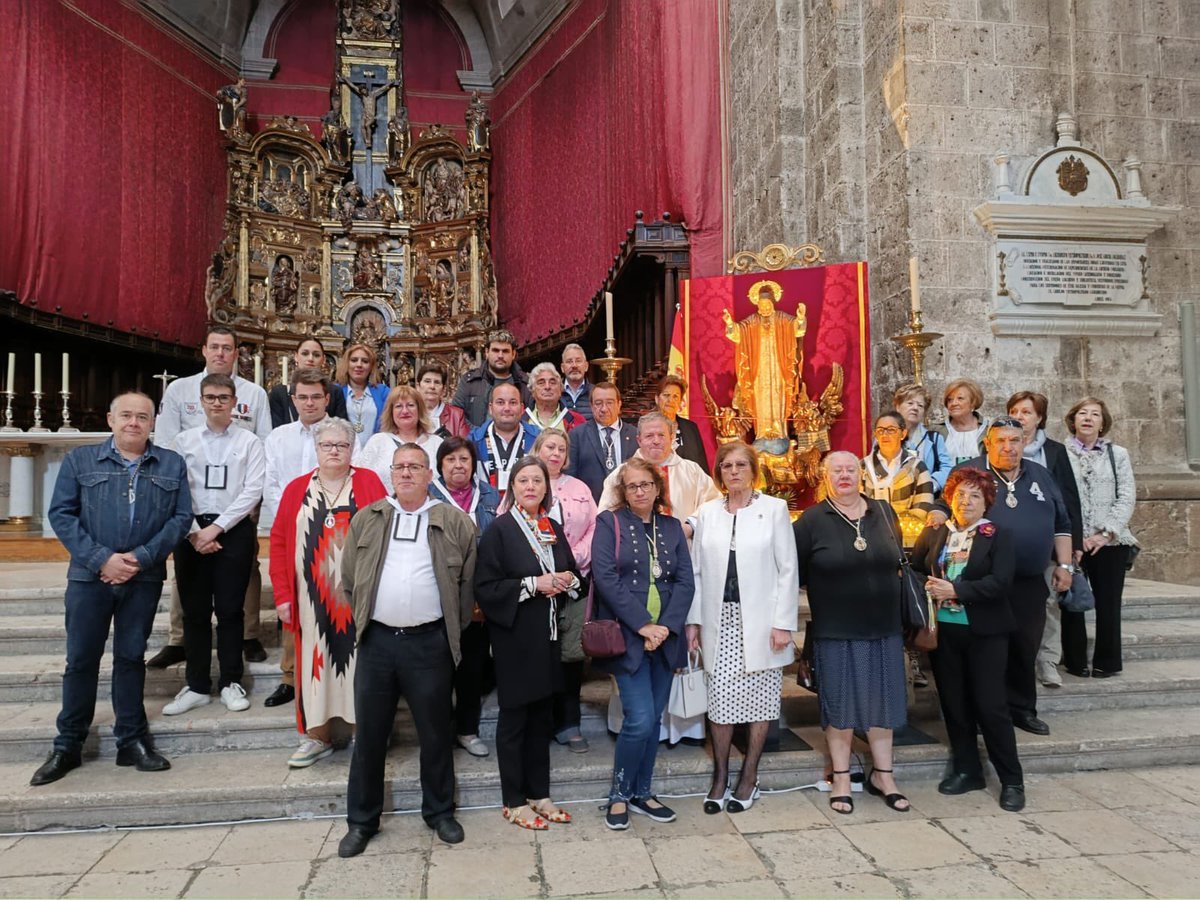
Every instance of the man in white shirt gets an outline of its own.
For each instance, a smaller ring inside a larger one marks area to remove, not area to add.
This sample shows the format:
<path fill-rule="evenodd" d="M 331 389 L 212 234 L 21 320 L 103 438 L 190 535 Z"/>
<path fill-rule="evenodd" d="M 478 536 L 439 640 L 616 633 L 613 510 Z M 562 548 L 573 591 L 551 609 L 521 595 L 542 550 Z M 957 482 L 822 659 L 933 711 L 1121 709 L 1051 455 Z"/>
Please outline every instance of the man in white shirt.
<path fill-rule="evenodd" d="M 262 442 L 250 431 L 232 426 L 232 413 L 237 400 L 234 380 L 226 374 L 209 374 L 201 382 L 201 397 L 207 425 L 182 431 L 175 439 L 175 449 L 186 461 L 194 518 L 189 534 L 174 550 L 176 578 L 184 619 L 184 640 L 187 653 L 186 685 L 164 709 L 164 715 L 177 715 L 211 702 L 212 619 L 215 612 L 219 674 L 218 688 L 223 704 L 231 711 L 244 711 L 250 705 L 242 684 L 243 601 L 256 553 L 257 533 L 251 513 L 261 501 L 266 465 Z"/>
<path fill-rule="evenodd" d="M 313 471 L 317 466 L 316 451 L 313 432 L 316 425 L 326 418 L 332 392 L 331 381 L 321 369 L 307 368 L 294 371 L 289 388 L 290 399 L 298 413 L 298 420 L 276 428 L 265 440 L 266 472 L 260 528 L 269 530 L 274 521 L 283 491 L 290 482 Z M 292 702 L 294 698 L 295 641 L 282 640 L 281 683 L 264 701 L 264 705 L 272 707 Z"/>
<path fill-rule="evenodd" d="M 342 556 L 342 584 L 353 611 L 357 642 L 357 674 L 355 680 L 356 737 L 347 790 L 347 833 L 338 845 L 339 857 L 357 857 L 378 830 L 384 805 L 385 760 L 399 700 L 404 696 L 418 735 L 423 819 L 444 843 L 461 843 L 464 831 L 454 817 L 454 788 L 452 693 L 454 670 L 461 658 L 461 632 L 470 621 L 474 603 L 472 586 L 476 557 L 476 528 L 457 506 L 428 497 L 432 474 L 429 457 L 421 446 L 409 443 L 394 451 L 390 474 L 395 496 L 379 500 L 359 511 L 353 518 Z"/>
<path fill-rule="evenodd" d="M 205 369 L 200 373 L 173 381 L 165 390 L 155 425 L 154 440 L 156 444 L 173 449 L 176 437 L 184 430 L 204 426 L 206 419 L 201 398 L 200 382 L 210 373 L 233 377 L 237 396 L 232 414 L 232 424 L 248 430 L 264 441 L 272 429 L 268 397 L 261 387 L 234 374 L 237 350 L 233 332 L 223 325 L 209 327 L 201 353 L 205 361 Z M 244 602 L 243 637 L 243 653 L 248 661 L 265 661 L 266 654 L 259 639 L 259 613 L 261 590 L 261 576 L 257 565 L 258 551 L 255 543 L 255 560 Z M 177 579 L 173 579 L 173 594 L 170 604 L 170 632 L 167 645 L 145 664 L 151 668 L 161 668 L 183 661 L 186 656 L 183 640 L 183 617 L 180 605 Z"/>

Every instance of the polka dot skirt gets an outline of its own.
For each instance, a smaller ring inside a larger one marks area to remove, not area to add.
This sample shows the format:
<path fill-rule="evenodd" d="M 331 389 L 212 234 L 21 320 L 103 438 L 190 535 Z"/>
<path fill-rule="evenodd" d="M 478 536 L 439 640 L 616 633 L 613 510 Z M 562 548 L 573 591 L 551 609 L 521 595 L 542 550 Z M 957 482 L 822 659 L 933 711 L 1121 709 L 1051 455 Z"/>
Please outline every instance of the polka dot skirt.
<path fill-rule="evenodd" d="M 814 659 L 818 679 L 821 728 L 831 726 L 838 729 L 903 728 L 907 721 L 906 670 L 902 637 L 896 635 L 876 640 L 853 640 L 819 639 L 814 642 Z"/>
<path fill-rule="evenodd" d="M 708 681 L 708 719 L 717 724 L 738 724 L 761 721 L 771 721 L 779 718 L 782 681 L 782 668 L 777 668 L 751 673 L 745 671 L 740 603 L 722 602 L 722 611 L 716 662 Z"/>

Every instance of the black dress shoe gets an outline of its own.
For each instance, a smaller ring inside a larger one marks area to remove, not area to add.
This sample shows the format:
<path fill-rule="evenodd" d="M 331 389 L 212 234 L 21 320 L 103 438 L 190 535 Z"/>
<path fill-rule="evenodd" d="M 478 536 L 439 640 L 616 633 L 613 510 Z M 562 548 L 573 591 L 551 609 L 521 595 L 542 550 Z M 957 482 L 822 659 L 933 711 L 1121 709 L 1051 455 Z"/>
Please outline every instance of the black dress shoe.
<path fill-rule="evenodd" d="M 139 771 L 147 772 L 168 770 L 171 766 L 169 761 L 158 753 L 147 738 L 141 738 L 133 743 L 119 749 L 117 754 L 116 765 L 121 766 L 134 766 Z"/>
<path fill-rule="evenodd" d="M 181 646 L 167 645 L 160 650 L 156 655 L 146 662 L 146 666 L 150 668 L 163 669 L 171 665 L 186 661 L 186 654 L 185 649 Z"/>
<path fill-rule="evenodd" d="M 459 822 L 450 815 L 438 820 L 431 826 L 441 841 L 448 844 L 457 844 L 463 842 L 465 835 L 464 830 Z"/>
<path fill-rule="evenodd" d="M 938 792 L 945 795 L 960 795 L 972 791 L 985 789 L 985 780 L 979 776 L 970 776 L 959 773 L 954 773 L 941 781 L 938 786 Z"/>
<path fill-rule="evenodd" d="M 1078 678 L 1087 678 L 1092 676 L 1092 673 L 1087 666 L 1080 668 L 1066 666 L 1065 668 L 1068 674 Z M 1104 676 L 1096 676 L 1100 678 Z"/>
<path fill-rule="evenodd" d="M 1121 670 L 1112 671 L 1108 671 L 1097 669 L 1093 669 L 1091 675 L 1094 678 L 1101 679 L 1115 677 L 1121 674 Z"/>
<path fill-rule="evenodd" d="M 281 683 L 264 701 L 264 705 L 268 707 L 273 707 L 293 702 L 295 695 L 294 686 Z"/>
<path fill-rule="evenodd" d="M 62 778 L 70 771 L 81 766 L 81 755 L 78 751 L 73 753 L 65 751 L 54 750 L 48 756 L 46 760 L 36 771 L 29 782 L 33 787 L 52 783 Z"/>
<path fill-rule="evenodd" d="M 247 662 L 264 662 L 267 658 L 267 654 L 261 642 L 256 639 L 243 640 L 243 653 L 244 657 Z"/>
<path fill-rule="evenodd" d="M 360 855 L 376 832 L 359 826 L 350 826 L 348 832 L 340 841 L 338 847 L 338 855 L 342 858 L 348 858 Z"/>
<path fill-rule="evenodd" d="M 1023 785 L 1004 785 L 1001 790 L 999 802 L 999 806 L 1006 811 L 1013 812 L 1020 812 L 1025 806 L 1025 793 Z"/>
<path fill-rule="evenodd" d="M 1034 716 L 1022 716 L 1020 717 L 1014 717 L 1012 721 L 1014 726 L 1030 733 L 1041 736 L 1045 736 L 1050 734 L 1049 726 L 1045 722 Z"/>

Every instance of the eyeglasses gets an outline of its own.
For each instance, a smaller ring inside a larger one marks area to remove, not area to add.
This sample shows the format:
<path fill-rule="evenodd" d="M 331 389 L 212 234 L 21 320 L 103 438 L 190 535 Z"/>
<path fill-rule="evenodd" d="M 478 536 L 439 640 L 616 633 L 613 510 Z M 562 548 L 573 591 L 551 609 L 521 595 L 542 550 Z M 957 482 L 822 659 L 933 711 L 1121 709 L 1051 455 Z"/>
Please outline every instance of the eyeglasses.
<path fill-rule="evenodd" d="M 653 481 L 644 481 L 643 482 L 627 483 L 624 486 L 626 492 L 641 493 L 654 489 L 655 485 Z"/>
<path fill-rule="evenodd" d="M 391 471 L 401 473 L 410 472 L 415 474 L 428 467 L 422 464 L 393 464 L 389 466 Z"/>
<path fill-rule="evenodd" d="M 203 394 L 201 398 L 203 402 L 213 405 L 231 403 L 234 399 L 234 395 L 230 394 L 215 395 L 211 394 Z"/>
<path fill-rule="evenodd" d="M 895 427 L 877 427 L 874 431 L 875 435 L 880 436 L 894 436 L 901 433 L 902 429 Z"/>
<path fill-rule="evenodd" d="M 348 442 L 322 442 L 317 444 L 318 449 L 328 453 L 337 452 L 346 452 L 351 448 L 352 444 Z"/>
<path fill-rule="evenodd" d="M 744 460 L 740 461 L 730 462 L 725 462 L 720 465 L 720 470 L 724 472 L 729 472 L 751 469 L 750 463 Z"/>
<path fill-rule="evenodd" d="M 1002 416 L 993 420 L 990 425 L 988 431 L 998 428 L 1012 428 L 1023 429 L 1021 422 L 1016 418 L 1009 416 Z"/>

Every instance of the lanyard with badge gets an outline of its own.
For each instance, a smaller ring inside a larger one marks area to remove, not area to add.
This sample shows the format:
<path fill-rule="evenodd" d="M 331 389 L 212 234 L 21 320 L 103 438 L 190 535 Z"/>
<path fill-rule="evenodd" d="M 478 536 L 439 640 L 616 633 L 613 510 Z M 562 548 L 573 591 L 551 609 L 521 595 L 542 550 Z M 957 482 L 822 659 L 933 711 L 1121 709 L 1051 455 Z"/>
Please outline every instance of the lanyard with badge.
<path fill-rule="evenodd" d="M 204 488 L 208 490 L 225 490 L 228 486 L 228 468 L 227 461 L 232 448 L 233 438 L 228 429 L 216 437 L 217 441 L 228 437 L 229 443 L 217 464 L 213 463 L 209 454 L 209 442 L 202 439 L 202 444 L 206 463 L 205 467 Z"/>
<path fill-rule="evenodd" d="M 490 483 L 502 493 L 507 491 L 510 471 L 520 455 L 521 446 L 523 442 L 523 429 L 519 428 L 510 446 L 507 459 L 502 459 L 498 451 L 499 441 L 495 436 L 494 423 L 489 425 L 487 429 L 485 442 L 493 468 L 488 474 Z"/>

